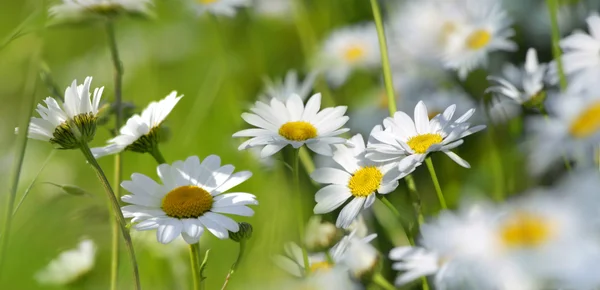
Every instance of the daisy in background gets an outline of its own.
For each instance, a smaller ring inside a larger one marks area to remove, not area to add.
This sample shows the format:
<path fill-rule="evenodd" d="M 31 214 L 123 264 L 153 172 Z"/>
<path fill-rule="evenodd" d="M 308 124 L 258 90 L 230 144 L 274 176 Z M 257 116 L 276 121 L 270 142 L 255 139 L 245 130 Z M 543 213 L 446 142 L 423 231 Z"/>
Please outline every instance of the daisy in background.
<path fill-rule="evenodd" d="M 364 24 L 341 28 L 332 32 L 324 42 L 320 53 L 316 60 L 316 67 L 324 72 L 329 82 L 336 87 L 342 85 L 346 80 L 354 69 L 375 69 L 381 66 L 381 62 L 377 34 L 373 23 Z"/>
<path fill-rule="evenodd" d="M 228 17 L 233 17 L 237 14 L 237 9 L 250 5 L 249 0 L 187 0 L 193 5 L 193 9 L 200 15 L 205 13 L 209 13 L 215 15 L 222 15 Z"/>
<path fill-rule="evenodd" d="M 74 19 L 83 18 L 87 16 L 108 16 L 121 13 L 138 14 L 144 15 L 149 14 L 149 6 L 153 3 L 149 0 L 63 0 L 63 3 L 51 7 L 49 11 L 52 16 L 63 19 Z"/>
<path fill-rule="evenodd" d="M 253 137 L 239 146 L 239 150 L 255 147 L 262 147 L 261 156 L 263 158 L 273 155 L 289 144 L 297 149 L 304 145 L 316 153 L 328 156 L 332 155 L 332 145 L 345 143 L 346 139 L 337 136 L 350 130 L 342 127 L 348 120 L 348 116 L 344 116 L 347 107 L 341 106 L 320 110 L 321 102 L 321 94 L 315 94 L 308 101 L 305 107 L 299 95 L 292 95 L 285 103 L 277 99 L 271 99 L 270 105 L 257 100 L 254 107 L 250 109 L 253 113 L 243 113 L 242 118 L 248 123 L 259 128 L 247 129 L 235 133 L 232 137 Z"/>
<path fill-rule="evenodd" d="M 75 282 L 91 271 L 95 264 L 96 252 L 96 244 L 91 240 L 85 239 L 78 244 L 77 248 L 66 251 L 62 253 L 56 258 L 49 263 L 46 267 L 35 274 L 35 278 L 38 283 L 48 285 L 67 285 Z"/>
<path fill-rule="evenodd" d="M 332 159 L 344 169 L 328 168 L 318 168 L 311 173 L 311 178 L 316 182 L 328 185 L 319 190 L 315 196 L 316 204 L 314 208 L 314 214 L 323 214 L 331 212 L 340 207 L 348 200 L 350 200 L 340 212 L 335 225 L 341 228 L 348 228 L 361 212 L 362 210 L 370 207 L 376 199 L 376 194 L 386 194 L 395 190 L 398 185 L 398 179 L 404 176 L 396 170 L 397 164 L 380 164 L 365 158 L 366 150 L 365 142 L 359 133 L 349 140 L 350 148 L 344 145 L 337 145 Z"/>
<path fill-rule="evenodd" d="M 124 126 L 120 130 L 120 135 L 108 140 L 108 145 L 104 147 L 92 148 L 92 152 L 96 158 L 121 152 L 125 150 L 141 153 L 150 153 L 154 155 L 160 141 L 160 126 L 175 106 L 184 95 L 177 96 L 177 92 L 173 91 L 169 95 L 159 102 L 151 102 L 143 111 L 141 115 L 136 114 L 129 118 Z"/>
<path fill-rule="evenodd" d="M 163 184 L 159 184 L 143 174 L 135 173 L 131 176 L 132 180 L 122 182 L 121 186 L 132 194 L 123 196 L 121 200 L 132 205 L 122 206 L 123 216 L 131 218 L 135 229 L 143 231 L 157 229 L 157 240 L 164 244 L 170 243 L 180 235 L 189 244 L 197 243 L 206 229 L 220 239 L 228 238 L 229 232 L 236 232 L 240 229 L 238 223 L 223 214 L 232 214 L 242 216 L 252 216 L 255 212 L 246 205 L 258 205 L 255 195 L 241 192 L 229 193 L 224 192 L 238 185 L 251 177 L 251 173 L 247 171 L 233 173 L 234 169 L 232 165 L 220 166 L 221 160 L 217 155 L 210 155 L 201 162 L 197 156 L 188 157 L 185 161 L 176 161 L 172 165 L 162 164 L 157 167 L 157 172 Z"/>
<path fill-rule="evenodd" d="M 393 118 L 389 117 L 383 121 L 383 131 L 380 124 L 372 133 L 369 139 L 366 157 L 376 162 L 389 162 L 396 163 L 400 171 L 405 175 L 411 172 L 424 161 L 428 154 L 439 151 L 444 153 L 454 161 L 463 167 L 470 168 L 469 163 L 450 150 L 459 146 L 463 143 L 463 138 L 484 129 L 485 125 L 472 126 L 467 121 L 474 113 L 476 109 L 471 109 L 455 120 L 451 120 L 457 107 L 452 105 L 430 120 L 427 108 L 421 100 L 416 106 L 414 112 L 414 121 L 405 113 L 401 111 L 396 112 Z"/>
<path fill-rule="evenodd" d="M 317 251 L 330 248 L 341 238 L 341 234 L 335 226 L 334 224 L 324 221 L 322 221 L 322 217 L 314 215 L 310 218 L 306 226 L 305 234 L 304 239 L 304 244 L 309 251 Z"/>
<path fill-rule="evenodd" d="M 91 85 L 92 77 L 86 77 L 84 84 L 78 85 L 76 79 L 65 91 L 64 98 L 65 102 L 60 105 L 53 97 L 48 97 L 44 100 L 46 107 L 40 104 L 37 105 L 37 111 L 41 118 L 33 117 L 31 119 L 28 134 L 28 138 L 36 139 L 49 142 L 56 145 L 61 149 L 78 149 L 82 142 L 87 143 L 94 139 L 96 128 L 96 123 L 98 112 L 98 108 L 104 87 L 95 89 L 92 96 L 89 91 Z"/>
<path fill-rule="evenodd" d="M 292 19 L 293 10 L 292 3 L 288 0 L 254 0 L 252 5 L 255 12 L 261 16 L 278 18 L 279 19 L 288 21 Z"/>
<path fill-rule="evenodd" d="M 298 73 L 294 70 L 289 70 L 286 74 L 284 79 L 277 79 L 273 80 L 266 78 L 265 83 L 266 87 L 263 93 L 259 97 L 259 99 L 267 102 L 274 97 L 281 101 L 284 102 L 293 95 L 296 94 L 300 97 L 302 101 L 305 101 L 308 97 L 313 88 L 314 82 L 318 74 L 317 72 L 310 72 L 302 82 L 299 78 Z"/>

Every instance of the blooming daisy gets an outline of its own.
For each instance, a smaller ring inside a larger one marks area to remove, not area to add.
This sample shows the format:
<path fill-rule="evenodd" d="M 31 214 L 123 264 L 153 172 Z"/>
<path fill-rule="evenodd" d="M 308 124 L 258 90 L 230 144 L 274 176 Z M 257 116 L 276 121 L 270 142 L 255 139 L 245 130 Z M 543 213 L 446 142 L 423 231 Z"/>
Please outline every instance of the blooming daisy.
<path fill-rule="evenodd" d="M 118 153 L 124 150 L 128 150 L 141 153 L 153 153 L 157 146 L 160 140 L 160 136 L 159 132 L 160 126 L 178 102 L 184 96 L 177 96 L 177 92 L 173 91 L 169 95 L 159 102 L 151 102 L 140 115 L 136 114 L 129 118 L 124 126 L 120 130 L 120 135 L 108 140 L 108 145 L 104 147 L 92 148 L 92 152 L 96 158 L 112 154 Z"/>
<path fill-rule="evenodd" d="M 63 0 L 63 3 L 54 6 L 50 8 L 49 13 L 59 18 L 80 18 L 90 14 L 105 15 L 111 15 L 124 12 L 134 14 L 148 14 L 148 6 L 152 4 L 150 0 Z"/>
<path fill-rule="evenodd" d="M 544 86 L 544 80 L 547 68 L 547 64 L 539 64 L 536 49 L 530 48 L 527 53 L 525 65 L 522 70 L 511 64 L 506 64 L 503 69 L 504 78 L 489 75 L 488 80 L 495 82 L 497 84 L 487 89 L 486 92 L 491 92 L 499 96 L 507 97 L 520 104 L 528 104 L 532 106 L 537 106 L 542 104 L 545 98 L 545 94 L 543 90 Z"/>
<path fill-rule="evenodd" d="M 86 77 L 84 84 L 78 85 L 76 80 L 73 81 L 72 85 L 65 90 L 64 97 L 65 101 L 61 106 L 53 97 L 47 97 L 44 101 L 47 107 L 38 103 L 37 111 L 42 118 L 32 117 L 29 128 L 28 135 L 29 138 L 45 141 L 55 144 L 62 149 L 74 149 L 79 147 L 82 142 L 90 142 L 94 137 L 96 129 L 96 121 L 98 112 L 98 108 L 104 87 L 95 89 L 91 100 L 89 91 L 92 79 L 92 77 Z"/>
<path fill-rule="evenodd" d="M 335 86 L 339 86 L 343 84 L 354 69 L 371 69 L 379 67 L 381 64 L 380 53 L 375 26 L 371 23 L 367 24 L 341 28 L 331 33 L 323 45 L 318 60 L 318 67 L 324 71 L 328 80 Z"/>
<path fill-rule="evenodd" d="M 413 281 L 423 276 L 427 276 L 437 274 L 441 269 L 443 262 L 437 254 L 424 248 L 405 246 L 397 247 L 391 250 L 388 257 L 394 262 L 392 265 L 392 270 L 401 271 L 405 272 L 397 276 L 395 281 L 395 285 L 401 286 Z M 443 277 L 443 273 L 438 276 L 439 277 Z M 438 281 L 436 284 L 440 284 Z"/>
<path fill-rule="evenodd" d="M 259 128 L 247 129 L 235 133 L 232 137 L 253 137 L 239 146 L 239 151 L 253 147 L 262 147 L 261 156 L 263 158 L 273 155 L 287 145 L 292 145 L 295 149 L 305 145 L 311 150 L 319 154 L 326 155 L 332 155 L 331 145 L 345 143 L 345 139 L 337 136 L 350 130 L 341 127 L 348 121 L 348 117 L 343 115 L 348 107 L 340 106 L 319 111 L 321 104 L 321 94 L 315 94 L 310 98 L 305 107 L 299 95 L 292 95 L 285 103 L 275 98 L 270 100 L 270 105 L 259 101 L 256 102 L 255 107 L 251 108 L 252 113 L 243 113 L 242 118 L 248 123 Z"/>
<path fill-rule="evenodd" d="M 469 163 L 450 150 L 459 146 L 463 143 L 462 138 L 484 129 L 485 125 L 471 127 L 466 121 L 474 114 L 475 109 L 471 109 L 456 120 L 451 120 L 457 107 L 453 105 L 445 109 L 443 113 L 436 116 L 430 120 L 428 112 L 424 103 L 420 101 L 415 107 L 414 116 L 414 122 L 406 113 L 399 111 L 395 113 L 393 118 L 389 117 L 384 120 L 383 124 L 384 130 L 380 127 L 373 131 L 369 139 L 366 157 L 377 162 L 398 162 L 398 170 L 407 174 L 422 163 L 429 153 L 440 151 L 444 153 L 461 166 L 469 168 Z"/>
<path fill-rule="evenodd" d="M 216 15 L 221 15 L 229 17 L 233 17 L 237 13 L 236 9 L 247 6 L 250 4 L 248 0 L 188 0 L 193 2 L 193 7 L 197 12 L 200 15 L 207 12 Z"/>
<path fill-rule="evenodd" d="M 329 184 L 318 191 L 315 196 L 316 205 L 314 209 L 314 214 L 323 214 L 333 211 L 343 205 L 347 200 L 351 200 L 341 211 L 336 222 L 336 227 L 347 228 L 357 217 L 363 208 L 369 208 L 375 200 L 377 193 L 386 194 L 395 190 L 398 185 L 397 179 L 401 177 L 394 164 L 384 166 L 365 158 L 366 146 L 362 136 L 358 133 L 349 140 L 354 148 L 349 148 L 344 145 L 337 145 L 332 159 L 344 169 L 328 168 L 318 168 L 311 173 L 311 178 L 318 183 Z"/>
<path fill-rule="evenodd" d="M 35 274 L 35 278 L 40 284 L 55 285 L 66 285 L 74 282 L 81 277 L 91 271 L 95 264 L 96 252 L 96 246 L 92 240 L 86 239 L 80 242 L 77 248 L 66 251 L 62 253 L 56 258 L 49 263 L 46 267 Z"/>
<path fill-rule="evenodd" d="M 303 81 L 300 81 L 297 72 L 294 70 L 289 70 L 283 80 L 279 79 L 275 80 L 265 79 L 266 86 L 265 90 L 258 99 L 264 100 L 266 102 L 273 98 L 276 98 L 283 102 L 287 101 L 290 96 L 297 94 L 304 101 L 307 99 L 312 89 L 317 73 L 313 72 L 309 73 Z"/>
<path fill-rule="evenodd" d="M 132 194 L 123 196 L 122 201 L 132 204 L 122 207 L 124 216 L 133 218 L 134 228 L 138 230 L 148 230 L 157 229 L 157 240 L 165 245 L 181 235 L 187 243 L 192 244 L 197 243 L 205 229 L 209 231 L 219 239 L 225 239 L 229 236 L 228 231 L 236 232 L 240 229 L 238 223 L 223 214 L 231 214 L 243 216 L 251 216 L 255 213 L 246 205 L 254 205 L 258 204 L 254 195 L 242 192 L 232 193 L 223 193 L 251 177 L 251 172 L 243 171 L 232 174 L 235 168 L 231 165 L 220 166 L 221 160 L 217 155 L 210 155 L 201 162 L 197 156 L 188 157 L 185 161 L 176 161 L 172 165 L 162 164 L 157 167 L 157 172 L 163 184 L 159 184 L 143 174 L 135 173 L 131 176 L 132 180 L 122 182 L 121 186 Z"/>

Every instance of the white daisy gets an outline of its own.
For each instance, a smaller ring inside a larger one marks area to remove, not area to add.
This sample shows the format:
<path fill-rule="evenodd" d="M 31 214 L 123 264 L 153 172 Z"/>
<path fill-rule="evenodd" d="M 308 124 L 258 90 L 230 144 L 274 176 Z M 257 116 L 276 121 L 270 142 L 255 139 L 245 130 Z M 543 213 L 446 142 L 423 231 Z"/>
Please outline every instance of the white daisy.
<path fill-rule="evenodd" d="M 342 28 L 332 32 L 324 43 L 320 54 L 317 60 L 317 66 L 325 72 L 327 79 L 331 82 L 333 86 L 339 86 L 343 84 L 354 69 L 374 69 L 381 65 L 380 53 L 377 35 L 375 27 L 372 23 L 366 24 Z"/>
<path fill-rule="evenodd" d="M 54 6 L 50 8 L 49 13 L 59 18 L 80 18 L 90 14 L 105 15 L 111 15 L 123 12 L 135 14 L 146 14 L 149 12 L 148 7 L 153 3 L 149 0 L 63 0 L 63 3 Z"/>
<path fill-rule="evenodd" d="M 428 89 L 424 88 L 420 91 L 412 94 L 406 95 L 398 102 L 398 110 L 403 111 L 408 111 L 413 110 L 420 100 L 422 101 L 428 109 L 428 115 L 429 119 L 432 119 L 450 106 L 455 105 L 459 108 L 457 114 L 464 114 L 468 110 L 465 108 L 473 108 L 476 104 L 463 90 L 458 88 L 441 89 L 438 87 Z"/>
<path fill-rule="evenodd" d="M 187 0 L 193 2 L 193 7 L 199 15 L 203 14 L 207 12 L 216 15 L 221 15 L 229 17 L 233 17 L 237 13 L 237 9 L 248 6 L 250 4 L 248 0 Z"/>
<path fill-rule="evenodd" d="M 347 267 L 353 277 L 360 279 L 372 275 L 379 262 L 379 256 L 377 250 L 371 245 L 369 240 L 361 239 L 353 236 L 347 239 L 348 244 L 344 253 L 340 260 L 340 263 Z"/>
<path fill-rule="evenodd" d="M 92 152 L 96 158 L 112 154 L 118 153 L 124 150 L 128 150 L 141 153 L 152 153 L 158 145 L 160 138 L 159 130 L 160 126 L 178 102 L 183 96 L 177 96 L 177 92 L 173 91 L 169 95 L 159 102 L 151 102 L 140 115 L 136 114 L 129 118 L 124 126 L 120 130 L 120 135 L 108 140 L 108 145 L 104 147 L 92 148 Z"/>
<path fill-rule="evenodd" d="M 66 285 L 74 282 L 81 277 L 91 271 L 95 264 L 96 252 L 96 246 L 92 240 L 87 239 L 81 241 L 76 249 L 72 249 L 61 253 L 58 257 L 53 260 L 42 270 L 36 273 L 35 278 L 40 284 L 55 285 Z"/>
<path fill-rule="evenodd" d="M 157 229 L 157 240 L 165 245 L 181 235 L 187 243 L 192 244 L 197 243 L 205 228 L 219 239 L 225 239 L 229 236 L 228 231 L 236 233 L 239 229 L 238 223 L 223 214 L 233 214 L 243 216 L 252 216 L 255 212 L 246 206 L 259 204 L 254 195 L 242 192 L 232 193 L 223 193 L 251 177 L 251 172 L 243 171 L 232 174 L 235 168 L 231 165 L 220 166 L 221 160 L 217 155 L 210 155 L 201 162 L 197 156 L 188 157 L 185 161 L 176 161 L 172 165 L 162 164 L 157 167 L 157 172 L 163 184 L 159 184 L 143 174 L 135 173 L 131 176 L 132 180 L 122 182 L 121 186 L 132 194 L 121 197 L 123 201 L 132 204 L 122 207 L 124 216 L 133 218 L 134 228 L 138 230 L 148 230 Z"/>
<path fill-rule="evenodd" d="M 544 87 L 544 80 L 547 68 L 547 64 L 539 64 L 536 49 L 530 48 L 527 53 L 525 65 L 522 70 L 511 64 L 506 64 L 503 69 L 504 78 L 500 77 L 490 76 L 487 79 L 496 83 L 496 85 L 489 88 L 485 91 L 494 93 L 495 95 L 507 97 L 520 104 L 524 104 L 528 103 L 533 106 L 541 105 L 545 98 Z"/>
<path fill-rule="evenodd" d="M 320 250 L 327 249 L 334 245 L 338 240 L 340 238 L 338 230 L 334 224 L 327 222 L 322 220 L 321 216 L 312 216 L 309 220 L 306 227 L 304 241 L 304 245 L 311 251 L 316 251 Z"/>
<path fill-rule="evenodd" d="M 437 254 L 424 248 L 406 246 L 398 247 L 391 250 L 388 257 L 394 262 L 392 265 L 392 270 L 401 271 L 405 272 L 397 276 L 395 281 L 395 285 L 401 286 L 411 282 L 423 276 L 430 276 L 438 273 L 443 265 L 443 262 Z"/>
<path fill-rule="evenodd" d="M 318 168 L 310 174 L 311 178 L 317 182 L 324 184 L 329 184 L 318 191 L 315 196 L 316 205 L 314 209 L 314 214 L 322 214 L 334 211 L 350 199 L 349 203 L 341 210 L 336 222 L 336 227 L 347 228 L 353 222 L 363 209 L 369 208 L 376 199 L 376 194 L 386 194 L 395 190 L 398 185 L 397 179 L 401 177 L 394 164 L 384 166 L 365 158 L 366 146 L 362 136 L 358 133 L 349 140 L 354 148 L 349 148 L 344 145 L 337 145 L 333 157 L 334 161 L 344 168 L 343 169 L 329 168 Z"/>
<path fill-rule="evenodd" d="M 88 142 L 92 140 L 95 134 L 98 108 L 104 87 L 94 89 L 93 98 L 90 100 L 91 95 L 89 91 L 92 79 L 92 77 L 87 77 L 82 85 L 78 86 L 76 80 L 73 81 L 72 85 L 65 90 L 64 97 L 65 101 L 61 106 L 54 98 L 49 97 L 44 100 L 47 108 L 38 103 L 37 110 L 41 118 L 32 117 L 29 128 L 28 135 L 29 138 L 47 141 L 58 146 L 63 149 L 71 149 L 78 148 L 81 142 Z"/>
<path fill-rule="evenodd" d="M 261 290 L 267 289 L 274 290 L 278 290 L 282 289 L 291 290 L 329 290 L 333 289 L 356 290 L 361 290 L 365 288 L 359 283 L 350 278 L 346 269 L 336 267 L 326 271 L 321 271 L 302 279 L 295 279 L 272 285 L 272 282 L 266 285 L 262 285 L 256 288 L 250 288 L 248 289 Z"/>
<path fill-rule="evenodd" d="M 304 81 L 300 81 L 297 72 L 294 70 L 289 70 L 283 80 L 279 79 L 273 80 L 267 79 L 265 80 L 266 86 L 265 90 L 258 99 L 268 102 L 271 98 L 276 98 L 283 102 L 288 101 L 286 100 L 296 93 L 304 102 L 307 99 L 313 87 L 314 82 L 317 76 L 317 72 L 311 72 L 305 77 Z"/>
<path fill-rule="evenodd" d="M 275 17 L 280 19 L 289 21 L 293 19 L 293 6 L 291 1 L 287 0 L 254 0 L 252 5 L 256 13 L 262 16 L 269 17 Z"/>
<path fill-rule="evenodd" d="M 480 125 L 472 127 L 466 122 L 474 113 L 476 109 L 471 109 L 456 120 L 451 120 L 457 107 L 454 105 L 450 106 L 442 113 L 429 120 L 426 105 L 422 101 L 417 104 L 414 113 L 414 122 L 406 113 L 399 111 L 395 113 L 393 118 L 389 117 L 383 121 L 384 130 L 379 126 L 373 131 L 369 139 L 366 157 L 377 162 L 398 162 L 398 169 L 406 174 L 411 172 L 424 161 L 429 153 L 440 151 L 444 153 L 461 166 L 469 168 L 469 163 L 450 150 L 459 146 L 463 143 L 462 138 L 484 129 L 486 125 Z"/>
<path fill-rule="evenodd" d="M 247 129 L 235 133 L 232 137 L 253 137 L 239 146 L 239 151 L 253 147 L 262 147 L 261 156 L 263 158 L 273 155 L 287 145 L 292 145 L 295 149 L 305 145 L 311 150 L 319 154 L 326 155 L 332 155 L 332 145 L 346 143 L 345 139 L 337 136 L 350 130 L 341 127 L 348 121 L 348 117 L 343 115 L 348 107 L 342 106 L 327 108 L 319 111 L 321 103 L 321 94 L 315 94 L 310 98 L 305 107 L 299 95 L 293 95 L 284 103 L 277 99 L 271 99 L 270 105 L 259 101 L 256 102 L 255 107 L 251 108 L 252 113 L 245 113 L 241 116 L 246 122 L 259 128 Z"/>
<path fill-rule="evenodd" d="M 522 114 L 522 106 L 516 103 L 510 99 L 503 97 L 501 98 L 495 97 L 491 99 L 490 105 L 485 103 L 481 101 L 480 108 L 487 111 L 490 121 L 495 124 L 500 124 L 505 123 L 514 118 Z"/>

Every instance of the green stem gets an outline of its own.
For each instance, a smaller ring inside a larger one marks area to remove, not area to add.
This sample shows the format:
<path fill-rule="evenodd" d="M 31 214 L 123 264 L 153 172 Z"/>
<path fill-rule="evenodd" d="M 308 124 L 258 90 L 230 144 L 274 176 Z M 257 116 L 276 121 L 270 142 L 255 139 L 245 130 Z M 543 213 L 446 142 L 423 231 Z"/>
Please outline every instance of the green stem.
<path fill-rule="evenodd" d="M 394 88 L 392 78 L 391 66 L 390 65 L 386 40 L 384 28 L 380 11 L 379 6 L 377 0 L 370 0 L 374 19 L 377 31 L 379 42 L 380 51 L 382 62 L 383 73 L 386 92 L 388 99 L 388 105 L 390 116 L 393 116 L 397 110 L 396 106 Z"/>
<path fill-rule="evenodd" d="M 562 91 L 566 90 L 567 86 L 567 80 L 564 71 L 562 60 L 562 55 L 560 45 L 560 33 L 558 21 L 558 11 L 559 7 L 558 0 L 546 0 L 549 12 L 551 23 L 552 43 L 552 47 L 553 55 L 557 65 L 558 73 L 560 82 L 560 86 Z"/>
<path fill-rule="evenodd" d="M 402 220 L 402 218 L 399 212 L 395 207 L 385 196 L 381 195 L 380 194 L 379 199 L 393 214 L 394 214 L 396 218 L 400 223 L 407 238 L 411 246 L 415 246 L 415 242 L 413 237 L 412 236 L 409 226 L 405 224 Z"/>
<path fill-rule="evenodd" d="M 293 181 L 294 190 L 298 199 L 298 214 L 297 212 L 298 220 L 298 224 L 299 238 L 302 244 L 304 242 L 304 219 L 302 214 L 303 210 L 302 198 L 301 194 L 299 178 L 299 162 L 300 158 L 299 149 L 293 149 L 292 159 Z M 302 251 L 304 266 L 308 275 L 309 267 L 309 261 L 307 252 L 305 247 L 302 245 Z"/>
<path fill-rule="evenodd" d="M 124 238 L 129 257 L 132 267 L 135 285 L 135 289 L 137 290 L 141 289 L 140 284 L 138 268 L 133 245 L 130 234 L 127 228 L 127 224 L 120 208 L 120 206 L 116 196 L 105 174 L 95 158 L 94 157 L 87 143 L 81 143 L 80 149 L 88 162 L 94 169 L 100 182 L 101 182 L 105 190 L 108 199 L 111 205 L 112 210 Z"/>
<path fill-rule="evenodd" d="M 413 202 L 413 205 L 417 219 L 418 224 L 420 225 L 424 223 L 424 217 L 422 213 L 422 209 L 420 196 L 417 190 L 415 182 L 413 177 L 409 174 L 404 178 L 406 182 L 408 190 L 409 190 L 410 197 Z"/>
<path fill-rule="evenodd" d="M 373 283 L 386 290 L 394 290 L 397 288 L 389 282 L 386 278 L 381 275 L 381 273 L 378 273 L 373 276 Z"/>
<path fill-rule="evenodd" d="M 199 270 L 200 265 L 198 253 L 199 251 L 199 244 L 197 243 L 195 244 L 189 245 L 190 253 L 190 262 L 192 275 L 193 285 L 193 289 L 195 290 L 199 290 L 201 286 L 200 279 L 200 268 Z"/>
<path fill-rule="evenodd" d="M 35 184 L 38 178 L 41 173 L 45 168 L 49 162 L 56 151 L 57 150 L 52 150 L 34 177 L 32 181 L 28 187 L 26 189 L 23 194 L 23 195 L 14 210 L 12 214 L 14 217 L 18 211 Z"/>
<path fill-rule="evenodd" d="M 167 163 L 161 152 L 158 147 L 158 145 L 157 145 L 155 146 L 154 146 L 153 150 L 149 152 L 159 165 Z"/>
<path fill-rule="evenodd" d="M 230 279 L 233 274 L 237 269 L 244 253 L 246 244 L 246 240 L 242 239 L 239 243 L 240 248 L 239 249 L 238 255 L 235 262 L 233 263 L 222 287 L 221 290 L 225 290 L 228 284 Z"/>
<path fill-rule="evenodd" d="M 315 170 L 315 166 L 308 150 L 307 150 L 304 146 L 299 149 L 299 155 L 300 161 L 302 164 L 305 170 L 309 175 Z"/>
<path fill-rule="evenodd" d="M 431 176 L 432 181 L 433 181 L 437 196 L 439 201 L 442 208 L 443 209 L 447 209 L 447 205 L 440 186 L 437 177 L 433 164 L 431 160 L 431 157 L 427 157 L 426 160 L 427 167 Z"/>

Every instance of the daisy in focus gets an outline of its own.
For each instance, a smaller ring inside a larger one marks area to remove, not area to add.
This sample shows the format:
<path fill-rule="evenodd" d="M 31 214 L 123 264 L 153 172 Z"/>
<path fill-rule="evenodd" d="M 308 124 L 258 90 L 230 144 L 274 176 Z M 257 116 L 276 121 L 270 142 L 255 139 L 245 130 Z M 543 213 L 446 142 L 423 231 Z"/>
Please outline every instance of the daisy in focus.
<path fill-rule="evenodd" d="M 63 0 L 63 3 L 54 6 L 50 8 L 50 15 L 51 14 L 58 18 L 72 19 L 81 18 L 90 15 L 110 16 L 111 15 L 123 13 L 138 14 L 149 14 L 149 6 L 153 3 L 149 0 Z"/>
<path fill-rule="evenodd" d="M 454 105 L 450 106 L 430 120 L 428 112 L 424 103 L 420 101 L 414 109 L 414 121 L 405 113 L 401 111 L 396 112 L 393 118 L 389 117 L 383 121 L 383 131 L 380 124 L 372 133 L 369 139 L 366 157 L 376 162 L 392 162 L 398 164 L 398 169 L 406 175 L 411 172 L 425 160 L 429 153 L 438 152 L 443 152 L 454 161 L 465 168 L 470 168 L 469 163 L 450 150 L 459 146 L 463 143 L 463 138 L 484 129 L 486 125 L 471 126 L 467 121 L 474 113 L 476 109 L 471 109 L 455 120 L 451 120 L 457 107 Z"/>
<path fill-rule="evenodd" d="M 546 75 L 547 64 L 539 64 L 536 49 L 530 48 L 527 52 L 526 61 L 522 70 L 511 64 L 506 64 L 503 69 L 503 77 L 491 76 L 487 79 L 497 84 L 485 90 L 498 96 L 507 97 L 520 104 L 525 104 L 529 106 L 536 107 L 542 105 L 545 98 L 544 85 L 544 79 Z"/>
<path fill-rule="evenodd" d="M 370 207 L 376 199 L 376 194 L 386 194 L 395 190 L 398 185 L 398 179 L 404 176 L 396 170 L 396 164 L 385 165 L 377 163 L 365 158 L 366 150 L 365 142 L 359 133 L 348 140 L 353 147 L 349 148 L 344 145 L 336 145 L 336 149 L 333 155 L 333 160 L 344 169 L 328 168 L 319 168 L 313 171 L 310 176 L 316 182 L 328 185 L 319 190 L 315 196 L 316 204 L 314 208 L 314 214 L 323 214 L 331 212 L 343 205 L 346 201 L 350 200 L 340 212 L 335 225 L 341 228 L 348 228 L 361 212 L 362 210 Z"/>
<path fill-rule="evenodd" d="M 354 69 L 373 69 L 378 68 L 381 64 L 380 53 L 375 26 L 372 24 L 364 24 L 355 26 L 341 28 L 333 32 L 324 43 L 319 57 L 317 58 L 319 68 L 325 72 L 327 78 L 332 85 L 336 87 L 342 85 Z"/>
<path fill-rule="evenodd" d="M 250 109 L 253 113 L 243 113 L 242 118 L 248 123 L 259 128 L 247 129 L 235 133 L 232 137 L 252 137 L 237 148 L 242 150 L 254 147 L 262 147 L 261 157 L 265 158 L 278 152 L 289 144 L 295 149 L 305 145 L 315 153 L 328 156 L 332 156 L 332 145 L 345 143 L 346 139 L 337 136 L 350 130 L 346 128 L 340 128 L 350 119 L 345 114 L 347 107 L 341 106 L 320 110 L 321 102 L 321 94 L 315 94 L 308 101 L 305 107 L 299 95 L 292 95 L 285 103 L 277 99 L 271 99 L 270 105 L 257 100 L 254 107 Z"/>
<path fill-rule="evenodd" d="M 235 17 L 238 8 L 246 7 L 250 4 L 248 0 L 187 0 L 192 2 L 194 10 L 200 15 L 205 13 L 209 13 L 215 15 L 220 15 L 228 17 Z"/>
<path fill-rule="evenodd" d="M 160 140 L 160 126 L 178 102 L 183 96 L 177 96 L 177 92 L 173 91 L 169 95 L 159 102 L 151 102 L 140 115 L 136 114 L 129 118 L 124 126 L 120 130 L 120 135 L 108 140 L 108 145 L 104 147 L 92 148 L 92 152 L 96 158 L 112 154 L 116 154 L 125 150 L 141 153 L 147 153 L 156 154 L 157 147 Z"/>
<path fill-rule="evenodd" d="M 79 148 L 82 143 L 87 143 L 94 139 L 96 128 L 96 123 L 98 112 L 98 108 L 104 87 L 95 89 L 92 96 L 89 91 L 91 85 L 92 77 L 86 77 L 84 84 L 78 85 L 76 79 L 65 91 L 64 97 L 65 101 L 61 106 L 53 97 L 48 97 L 44 100 L 46 107 L 40 104 L 37 105 L 37 111 L 41 118 L 33 117 L 31 119 L 28 134 L 29 138 L 50 142 L 62 149 L 74 149 Z"/>
<path fill-rule="evenodd" d="M 48 264 L 44 269 L 36 273 L 35 278 L 38 283 L 48 285 L 67 285 L 75 282 L 83 276 L 91 271 L 95 264 L 96 252 L 96 246 L 92 240 L 87 239 L 82 241 L 78 244 L 77 248 L 66 251 L 62 253 Z"/>
<path fill-rule="evenodd" d="M 284 103 L 292 95 L 296 94 L 301 97 L 302 102 L 306 100 L 312 90 L 314 82 L 317 76 L 317 72 L 312 72 L 307 75 L 303 81 L 300 80 L 298 74 L 295 70 L 291 70 L 286 73 L 284 80 L 280 79 L 273 80 L 267 79 L 265 80 L 266 86 L 265 91 L 258 98 L 266 102 L 273 98 L 276 98 Z"/>
<path fill-rule="evenodd" d="M 132 205 L 121 207 L 125 218 L 132 218 L 135 230 L 157 230 L 157 240 L 164 244 L 170 243 L 180 235 L 190 245 L 198 242 L 205 229 L 209 231 L 219 239 L 225 239 L 229 237 L 229 232 L 236 232 L 240 229 L 238 223 L 223 214 L 230 214 L 242 216 L 252 216 L 255 212 L 246 205 L 258 205 L 255 195 L 241 192 L 229 193 L 223 193 L 252 177 L 249 171 L 233 172 L 235 168 L 231 165 L 220 166 L 221 160 L 217 155 L 210 155 L 202 161 L 196 156 L 189 157 L 184 161 L 176 161 L 172 165 L 162 164 L 157 167 L 157 172 L 163 184 L 159 184 L 143 174 L 135 173 L 131 176 L 132 180 L 122 182 L 121 186 L 132 194 L 123 196 L 121 200 Z"/>

